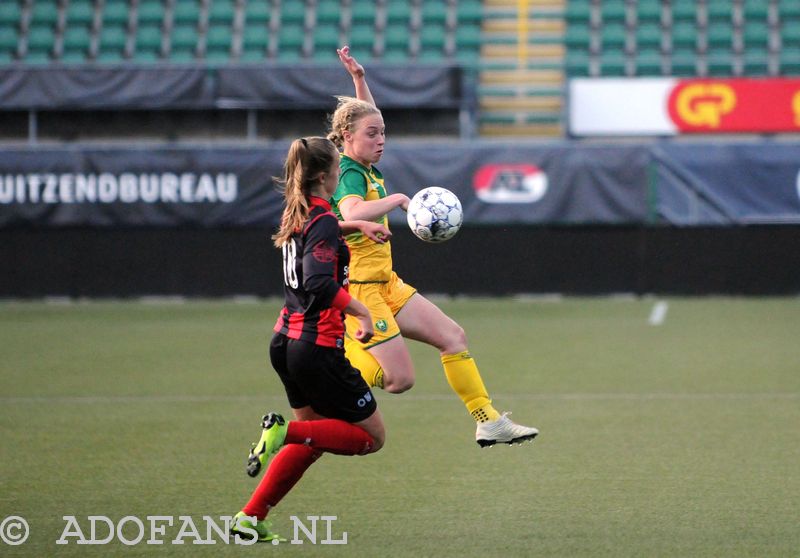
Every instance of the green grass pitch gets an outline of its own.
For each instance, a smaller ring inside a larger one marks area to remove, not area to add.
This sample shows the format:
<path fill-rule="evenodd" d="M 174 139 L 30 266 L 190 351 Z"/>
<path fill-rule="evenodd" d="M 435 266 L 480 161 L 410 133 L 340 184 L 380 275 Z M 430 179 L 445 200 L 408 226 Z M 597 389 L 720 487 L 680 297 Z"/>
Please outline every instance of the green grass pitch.
<path fill-rule="evenodd" d="M 542 432 L 533 444 L 480 449 L 474 442 L 474 425 L 459 400 L 450 392 L 433 348 L 411 343 L 418 376 L 416 387 L 402 395 L 377 394 L 388 428 L 387 446 L 375 456 L 362 457 L 323 456 L 272 514 L 275 530 L 292 538 L 290 516 L 334 515 L 333 539 L 347 532 L 347 545 L 291 545 L 247 547 L 171 543 L 178 527 L 167 527 L 163 546 L 110 544 L 93 546 L 55 545 L 66 525 L 63 516 L 75 516 L 88 537 L 88 516 L 191 516 L 202 526 L 202 516 L 231 515 L 240 509 L 256 482 L 244 474 L 245 459 L 264 410 L 290 410 L 267 357 L 267 342 L 278 308 L 278 302 L 103 303 L 57 304 L 4 302 L 0 308 L 0 521 L 15 514 L 28 520 L 29 540 L 17 547 L 0 542 L 1 556 L 515 556 L 613 557 L 742 556 L 796 556 L 800 551 L 800 299 L 667 299 L 668 311 L 661 325 L 648 324 L 656 299 L 568 299 L 561 300 L 444 300 L 441 306 L 467 329 L 471 347 L 496 406 Z"/>

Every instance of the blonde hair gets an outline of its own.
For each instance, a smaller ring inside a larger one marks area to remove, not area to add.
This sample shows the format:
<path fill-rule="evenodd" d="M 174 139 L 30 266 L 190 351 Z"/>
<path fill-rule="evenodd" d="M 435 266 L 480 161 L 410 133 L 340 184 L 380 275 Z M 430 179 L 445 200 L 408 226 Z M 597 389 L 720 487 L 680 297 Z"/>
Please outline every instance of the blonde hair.
<path fill-rule="evenodd" d="M 321 174 L 329 171 L 333 164 L 339 157 L 338 151 L 333 143 L 325 138 L 316 136 L 297 139 L 291 144 L 285 161 L 283 178 L 274 178 L 284 195 L 285 205 L 279 230 L 271 237 L 276 247 L 280 247 L 287 242 L 292 233 L 300 230 L 307 219 L 309 214 L 309 196 Z"/>
<path fill-rule="evenodd" d="M 330 131 L 327 138 L 335 144 L 340 149 L 344 147 L 344 131 L 354 132 L 356 123 L 362 118 L 368 115 L 377 114 L 381 114 L 380 110 L 375 106 L 367 102 L 352 97 L 338 96 L 338 104 L 336 109 L 330 118 Z"/>

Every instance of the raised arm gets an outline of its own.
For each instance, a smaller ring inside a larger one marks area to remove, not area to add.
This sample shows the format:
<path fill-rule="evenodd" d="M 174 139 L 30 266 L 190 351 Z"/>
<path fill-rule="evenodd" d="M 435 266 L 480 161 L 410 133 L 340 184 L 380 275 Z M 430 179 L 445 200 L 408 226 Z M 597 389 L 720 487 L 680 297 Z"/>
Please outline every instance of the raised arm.
<path fill-rule="evenodd" d="M 356 98 L 376 106 L 375 102 L 372 96 L 365 78 L 365 71 L 362 65 L 357 62 L 350 54 L 350 50 L 349 46 L 344 46 L 340 49 L 337 49 L 337 53 L 341 62 L 352 78 L 355 86 Z"/>

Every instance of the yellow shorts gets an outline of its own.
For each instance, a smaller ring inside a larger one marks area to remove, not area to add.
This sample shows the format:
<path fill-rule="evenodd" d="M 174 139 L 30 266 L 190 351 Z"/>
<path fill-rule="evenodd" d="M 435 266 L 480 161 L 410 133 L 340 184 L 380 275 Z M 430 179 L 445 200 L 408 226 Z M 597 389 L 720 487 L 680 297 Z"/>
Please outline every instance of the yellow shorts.
<path fill-rule="evenodd" d="M 373 319 L 375 333 L 372 339 L 362 347 L 367 348 L 377 345 L 397 336 L 400 332 L 395 316 L 411 297 L 416 293 L 416 289 L 406 283 L 393 272 L 388 282 L 358 283 L 351 282 L 349 286 L 349 293 L 367 307 Z M 347 314 L 345 321 L 346 329 L 351 340 L 358 329 L 358 320 Z"/>

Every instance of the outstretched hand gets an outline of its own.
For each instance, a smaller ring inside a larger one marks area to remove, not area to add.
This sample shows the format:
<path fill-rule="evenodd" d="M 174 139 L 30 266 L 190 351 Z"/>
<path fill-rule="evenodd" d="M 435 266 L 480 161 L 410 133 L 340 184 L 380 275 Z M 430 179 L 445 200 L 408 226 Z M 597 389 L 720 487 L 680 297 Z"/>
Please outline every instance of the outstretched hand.
<path fill-rule="evenodd" d="M 346 45 L 339 49 L 337 49 L 337 53 L 341 62 L 350 75 L 355 79 L 364 77 L 365 71 L 362 65 L 358 63 L 354 57 L 350 55 L 350 47 Z"/>

